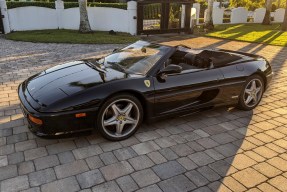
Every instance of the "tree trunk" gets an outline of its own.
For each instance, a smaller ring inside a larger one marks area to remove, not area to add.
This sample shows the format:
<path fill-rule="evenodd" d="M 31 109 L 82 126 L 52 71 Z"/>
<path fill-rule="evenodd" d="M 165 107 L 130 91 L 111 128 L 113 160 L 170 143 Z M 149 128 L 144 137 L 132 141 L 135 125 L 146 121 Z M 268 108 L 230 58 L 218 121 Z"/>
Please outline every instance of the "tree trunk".
<path fill-rule="evenodd" d="M 287 2 L 286 0 L 286 4 L 285 15 L 284 20 L 282 25 L 282 29 L 283 31 L 287 31 Z"/>
<path fill-rule="evenodd" d="M 87 8 L 87 0 L 78 0 L 79 4 L 80 16 L 80 21 L 79 32 L 82 33 L 88 33 L 92 32 L 89 22 Z"/>
<path fill-rule="evenodd" d="M 206 29 L 213 30 L 214 28 L 212 15 L 213 13 L 213 6 L 214 0 L 208 0 L 208 7 L 207 11 L 206 18 L 204 26 Z"/>
<path fill-rule="evenodd" d="M 266 0 L 265 4 L 266 8 L 266 13 L 262 24 L 266 25 L 270 25 L 271 23 L 271 18 L 272 4 L 272 0 Z"/>

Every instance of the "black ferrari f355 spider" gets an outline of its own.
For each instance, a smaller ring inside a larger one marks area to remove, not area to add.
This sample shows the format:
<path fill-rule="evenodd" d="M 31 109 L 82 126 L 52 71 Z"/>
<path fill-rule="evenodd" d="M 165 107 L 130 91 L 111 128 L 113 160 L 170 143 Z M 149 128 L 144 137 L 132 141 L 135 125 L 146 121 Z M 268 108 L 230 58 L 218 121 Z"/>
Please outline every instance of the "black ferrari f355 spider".
<path fill-rule="evenodd" d="M 57 137 L 85 131 L 97 130 L 106 138 L 110 140 L 123 140 L 134 134 L 143 120 L 150 121 L 160 118 L 169 116 L 186 115 L 207 108 L 225 105 L 236 106 L 243 110 L 253 110 L 259 103 L 263 94 L 271 80 L 273 72 L 270 65 L 266 59 L 257 55 L 225 50 L 194 50 L 184 46 L 169 46 L 140 41 L 119 50 L 115 50 L 108 56 L 98 59 L 78 61 L 71 62 L 53 67 L 31 77 L 19 85 L 18 92 L 24 114 L 28 121 L 31 132 L 41 137 Z"/>

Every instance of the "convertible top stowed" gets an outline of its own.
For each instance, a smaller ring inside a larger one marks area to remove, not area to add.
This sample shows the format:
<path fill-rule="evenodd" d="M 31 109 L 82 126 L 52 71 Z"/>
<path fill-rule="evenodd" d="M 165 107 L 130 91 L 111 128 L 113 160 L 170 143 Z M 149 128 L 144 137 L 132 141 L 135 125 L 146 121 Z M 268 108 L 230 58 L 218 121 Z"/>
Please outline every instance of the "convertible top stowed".
<path fill-rule="evenodd" d="M 244 53 L 225 50 L 195 50 L 183 45 L 174 47 L 151 43 L 144 41 L 139 41 L 122 49 L 116 50 L 101 59 L 70 62 L 46 70 L 29 78 L 19 85 L 18 92 L 24 114 L 28 121 L 30 130 L 37 136 L 46 137 L 57 137 L 78 135 L 78 132 L 91 132 L 96 129 L 106 138 L 112 140 L 123 140 L 135 133 L 143 120 L 150 121 L 177 115 L 184 115 L 213 107 L 226 105 L 235 106 L 244 110 L 252 110 L 258 105 L 272 77 L 272 69 L 267 60 L 260 56 Z"/>

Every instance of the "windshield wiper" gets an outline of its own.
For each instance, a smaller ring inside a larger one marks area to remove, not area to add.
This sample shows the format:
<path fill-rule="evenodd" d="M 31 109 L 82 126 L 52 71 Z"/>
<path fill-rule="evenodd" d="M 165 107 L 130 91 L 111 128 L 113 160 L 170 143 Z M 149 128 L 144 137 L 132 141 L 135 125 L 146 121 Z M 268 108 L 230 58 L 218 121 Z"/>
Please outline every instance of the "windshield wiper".
<path fill-rule="evenodd" d="M 126 72 L 126 71 L 121 65 L 116 62 L 108 62 L 106 63 L 113 66 L 117 66 L 115 67 L 120 70 L 122 72 Z"/>
<path fill-rule="evenodd" d="M 87 64 L 92 68 L 100 72 L 105 73 L 106 71 L 105 70 L 101 68 L 101 64 L 97 63 L 100 65 L 98 66 L 95 64 L 91 62 L 87 61 L 86 60 L 86 64 Z"/>

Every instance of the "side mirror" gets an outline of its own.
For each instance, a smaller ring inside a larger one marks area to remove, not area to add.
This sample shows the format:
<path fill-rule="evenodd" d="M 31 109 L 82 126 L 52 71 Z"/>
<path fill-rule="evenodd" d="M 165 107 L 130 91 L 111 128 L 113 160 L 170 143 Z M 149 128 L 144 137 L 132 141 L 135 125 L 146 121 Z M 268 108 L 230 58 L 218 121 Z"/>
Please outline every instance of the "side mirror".
<path fill-rule="evenodd" d="M 169 65 L 165 68 L 161 70 L 158 74 L 158 76 L 162 78 L 163 79 L 164 79 L 166 75 L 173 74 L 177 74 L 182 72 L 182 67 L 178 65 L 174 65 L 173 64 Z"/>

